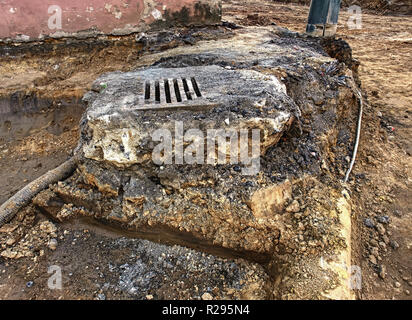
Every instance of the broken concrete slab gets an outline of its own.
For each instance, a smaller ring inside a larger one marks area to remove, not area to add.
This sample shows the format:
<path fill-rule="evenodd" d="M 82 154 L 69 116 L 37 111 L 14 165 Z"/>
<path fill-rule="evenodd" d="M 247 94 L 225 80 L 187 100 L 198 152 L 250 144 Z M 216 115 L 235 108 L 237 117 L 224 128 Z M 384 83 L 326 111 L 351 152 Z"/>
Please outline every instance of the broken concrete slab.
<path fill-rule="evenodd" d="M 145 164 L 152 161 L 153 143 L 151 136 L 159 129 L 170 130 L 174 136 L 181 123 L 182 130 L 196 129 L 202 131 L 206 140 L 208 130 L 223 128 L 227 130 L 262 128 L 262 152 L 277 143 L 281 135 L 290 125 L 298 111 L 294 103 L 286 94 L 286 88 L 276 77 L 249 70 L 228 70 L 219 66 L 207 66 L 180 68 L 152 68 L 120 74 L 114 73 L 102 76 L 93 85 L 94 91 L 88 93 L 83 99 L 89 106 L 84 116 L 82 130 L 85 142 L 82 149 L 87 159 L 106 162 L 116 166 L 126 168 L 136 164 Z"/>

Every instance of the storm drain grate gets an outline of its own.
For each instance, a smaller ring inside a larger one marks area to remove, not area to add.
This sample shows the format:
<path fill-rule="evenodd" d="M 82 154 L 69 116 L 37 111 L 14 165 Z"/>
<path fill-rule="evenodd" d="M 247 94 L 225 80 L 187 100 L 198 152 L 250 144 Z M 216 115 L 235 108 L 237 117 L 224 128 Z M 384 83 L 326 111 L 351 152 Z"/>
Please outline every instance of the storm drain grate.
<path fill-rule="evenodd" d="M 153 81 L 146 81 L 144 91 L 144 98 L 145 104 L 161 104 L 165 103 L 168 104 L 172 104 L 181 103 L 187 101 L 192 101 L 202 97 L 202 93 L 196 80 L 194 77 L 189 78 L 165 79 Z"/>

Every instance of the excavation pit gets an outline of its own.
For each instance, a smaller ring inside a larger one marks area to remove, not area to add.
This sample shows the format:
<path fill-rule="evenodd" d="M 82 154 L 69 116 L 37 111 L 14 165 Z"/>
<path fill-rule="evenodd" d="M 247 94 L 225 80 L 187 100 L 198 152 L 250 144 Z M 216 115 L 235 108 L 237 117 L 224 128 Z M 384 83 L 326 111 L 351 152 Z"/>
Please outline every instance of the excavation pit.
<path fill-rule="evenodd" d="M 329 187 L 335 173 L 330 167 L 333 147 L 335 156 L 345 158 L 349 149 L 338 142 L 341 136 L 350 136 L 357 108 L 352 71 L 344 64 L 326 54 L 320 41 L 296 35 L 279 28 L 248 28 L 238 32 L 233 38 L 216 41 L 202 41 L 191 47 L 179 47 L 158 53 L 144 55 L 134 71 L 106 73 L 96 80 L 83 100 L 87 108 L 80 123 L 81 135 L 75 152 L 78 159 L 77 169 L 73 175 L 42 192 L 33 200 L 34 205 L 57 221 L 66 222 L 86 217 L 137 236 L 169 244 L 174 243 L 227 257 L 240 257 L 264 264 L 273 281 L 280 281 L 290 273 L 300 273 L 304 267 L 321 276 L 302 280 L 298 285 L 304 287 L 306 282 L 317 281 L 314 291 L 303 293 L 308 297 L 351 297 L 351 291 L 344 286 L 345 274 L 336 269 L 350 265 L 350 205 L 340 192 Z M 228 145 L 208 144 L 210 130 L 215 133 L 223 131 L 222 140 L 231 144 L 232 132 L 238 133 L 235 154 Z M 280 298 L 288 289 L 286 284 L 275 285 L 273 295 Z M 253 154 L 253 130 L 259 131 L 258 152 Z M 229 162 L 245 149 L 248 161 Z M 196 142 L 203 147 L 189 149 Z M 248 133 L 241 140 L 241 131 Z"/>

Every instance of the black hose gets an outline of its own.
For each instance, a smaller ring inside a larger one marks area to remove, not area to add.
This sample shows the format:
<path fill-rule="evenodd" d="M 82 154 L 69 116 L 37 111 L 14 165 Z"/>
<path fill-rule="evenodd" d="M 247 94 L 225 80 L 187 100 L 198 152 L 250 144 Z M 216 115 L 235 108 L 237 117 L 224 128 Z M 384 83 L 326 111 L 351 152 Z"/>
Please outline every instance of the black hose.
<path fill-rule="evenodd" d="M 49 171 L 29 184 L 19 191 L 4 203 L 0 207 L 0 227 L 11 220 L 17 213 L 20 210 L 30 202 L 32 198 L 44 189 L 50 185 L 64 179 L 73 173 L 73 172 L 77 166 L 77 161 L 76 157 L 72 157 L 58 167 L 54 169 Z"/>

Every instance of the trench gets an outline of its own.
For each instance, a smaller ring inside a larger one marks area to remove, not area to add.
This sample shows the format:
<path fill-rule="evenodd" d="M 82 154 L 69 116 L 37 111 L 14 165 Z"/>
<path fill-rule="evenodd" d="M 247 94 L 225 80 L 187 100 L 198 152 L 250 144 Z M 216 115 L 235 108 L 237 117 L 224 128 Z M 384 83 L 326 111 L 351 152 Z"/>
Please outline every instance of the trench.
<path fill-rule="evenodd" d="M 163 245 L 172 246 L 176 245 L 190 249 L 217 257 L 235 261 L 238 259 L 242 259 L 252 263 L 259 264 L 264 270 L 270 279 L 264 283 L 264 289 L 267 295 L 267 299 L 278 299 L 274 295 L 274 288 L 276 279 L 281 271 L 281 266 L 278 262 L 275 254 L 264 254 L 246 250 L 240 251 L 219 246 L 205 240 L 200 239 L 187 232 L 181 232 L 162 226 L 156 226 L 143 228 L 139 230 L 129 230 L 113 222 L 109 223 L 105 221 L 89 217 L 82 217 L 63 222 L 58 221 L 48 214 L 40 209 L 40 215 L 50 219 L 56 224 L 67 230 L 76 231 L 88 230 L 97 235 L 110 239 L 117 239 L 121 238 L 146 240 Z"/>
<path fill-rule="evenodd" d="M 54 222 L 67 229 L 76 230 L 87 229 L 91 230 L 95 233 L 110 238 L 120 238 L 122 237 L 134 239 L 142 239 L 169 246 L 178 245 L 223 258 L 232 260 L 239 259 L 243 259 L 251 262 L 258 263 L 264 266 L 270 262 L 271 255 L 244 250 L 236 250 L 223 247 L 214 244 L 209 241 L 203 240 L 196 237 L 192 233 L 178 231 L 162 226 L 145 227 L 139 230 L 131 230 L 116 224 L 88 217 L 81 217 L 69 221 L 61 222 L 54 220 Z M 52 218 L 49 215 L 45 214 L 48 218 Z"/>

